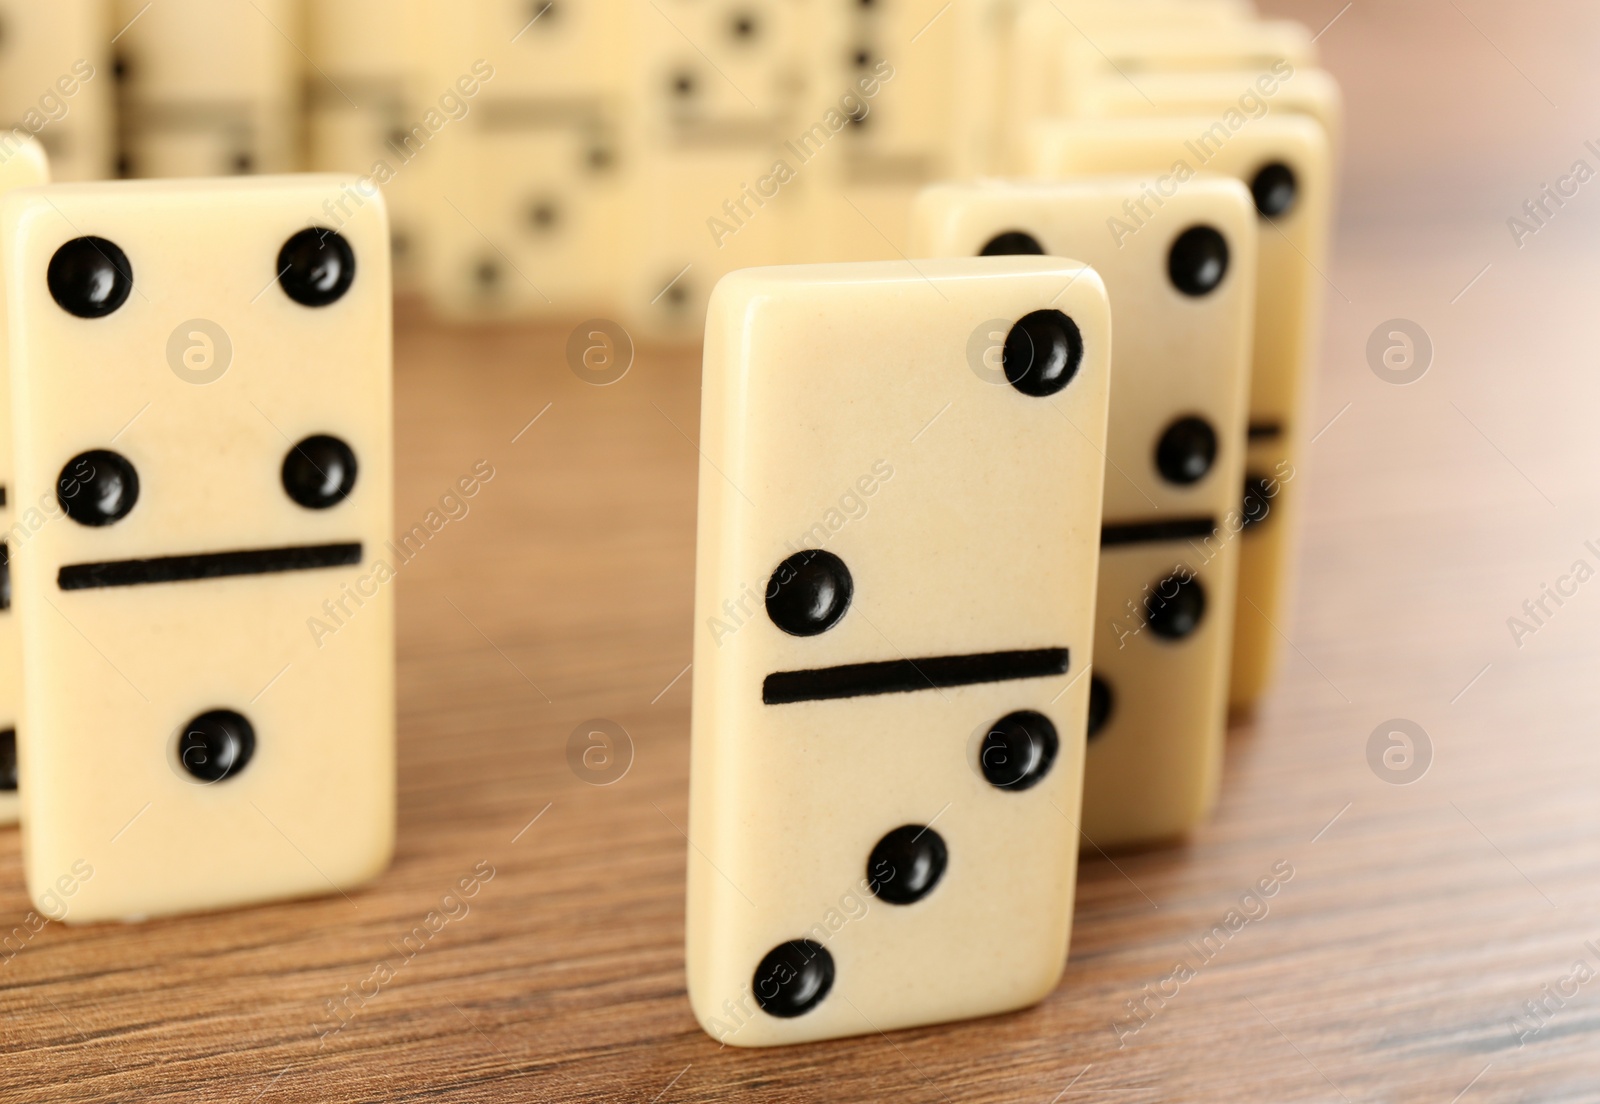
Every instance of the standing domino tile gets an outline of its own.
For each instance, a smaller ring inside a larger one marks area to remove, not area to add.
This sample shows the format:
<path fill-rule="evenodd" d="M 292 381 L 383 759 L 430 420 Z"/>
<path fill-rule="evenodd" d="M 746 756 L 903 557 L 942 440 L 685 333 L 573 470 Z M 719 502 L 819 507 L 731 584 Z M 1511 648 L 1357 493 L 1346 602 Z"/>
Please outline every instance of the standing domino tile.
<path fill-rule="evenodd" d="M 800 131 L 807 71 L 800 43 L 810 42 L 807 8 L 784 0 L 630 0 L 637 52 L 628 94 L 631 116 L 627 141 L 629 229 L 624 253 L 630 269 L 622 305 L 625 319 L 636 331 L 665 340 L 692 341 L 699 339 L 709 296 L 719 277 L 735 269 L 794 260 L 812 176 L 780 143 Z"/>
<path fill-rule="evenodd" d="M 1042 122 L 1032 130 L 1031 172 L 1051 180 L 1101 172 L 1141 172 L 1155 197 L 1182 190 L 1198 171 L 1238 177 L 1251 188 L 1261 222 L 1253 360 L 1243 512 L 1249 523 L 1242 545 L 1230 702 L 1235 709 L 1250 708 L 1263 692 L 1274 668 L 1279 630 L 1284 626 L 1294 523 L 1299 498 L 1298 473 L 1307 437 L 1304 416 L 1311 355 L 1317 339 L 1324 285 L 1332 187 L 1328 138 L 1320 125 L 1309 117 L 1271 115 L 1232 126 L 1220 116 Z"/>
<path fill-rule="evenodd" d="M 826 260 L 885 260 L 905 257 L 911 200 L 922 186 L 954 175 L 954 165 L 972 155 L 963 129 L 974 125 L 968 112 L 987 98 L 982 88 L 965 82 L 982 80 L 981 37 L 968 31 L 974 13 L 938 0 L 832 0 L 819 12 L 825 32 L 813 42 L 816 78 L 803 126 L 813 128 L 843 106 L 848 124 L 827 142 L 815 161 L 823 178 L 813 201 L 819 242 L 827 251 Z"/>
<path fill-rule="evenodd" d="M 89 180 L 106 178 L 113 170 L 113 78 L 109 47 L 116 29 L 109 25 L 108 0 L 0 0 L 0 131 L 18 129 L 39 139 L 50 159 L 56 180 Z"/>
<path fill-rule="evenodd" d="M 423 0 L 337 0 L 305 6 L 306 51 L 311 68 L 306 87 L 306 149 L 308 166 L 312 171 L 363 174 L 382 184 L 390 220 L 396 287 L 400 292 L 417 288 L 430 257 L 424 214 L 427 204 L 438 200 L 413 162 L 433 136 L 431 130 L 427 113 L 438 108 L 438 97 L 457 92 L 454 86 L 428 90 L 422 81 Z M 430 90 L 435 98 L 431 102 L 422 98 Z"/>
<path fill-rule="evenodd" d="M 1103 77 L 1084 89 L 1078 105 L 1080 118 L 1114 118 L 1160 116 L 1208 116 L 1226 120 L 1230 126 L 1243 126 L 1244 120 L 1258 118 L 1270 112 L 1306 115 L 1321 123 L 1333 149 L 1337 148 L 1342 130 L 1342 95 L 1337 81 L 1327 71 L 1311 68 L 1295 68 L 1284 61 L 1264 71 L 1141 73 L 1136 86 L 1119 77 Z"/>
<path fill-rule="evenodd" d="M 483 0 L 464 6 L 454 0 L 426 0 L 425 87 L 431 97 L 446 96 L 448 124 L 436 138 L 414 141 L 435 227 L 428 240 L 435 253 L 424 274 L 434 308 L 453 318 L 549 316 L 572 321 L 596 311 L 612 311 L 627 252 L 625 186 L 632 162 L 621 139 L 622 91 L 630 71 L 632 28 L 625 16 L 630 0 Z"/>
<path fill-rule="evenodd" d="M 394 803 L 392 552 L 391 305 L 387 220 L 379 197 L 350 207 L 350 178 L 313 176 L 220 181 L 85 184 L 19 190 L 1 200 L 19 502 L 60 504 L 15 549 L 11 563 L 24 646 L 24 704 L 19 733 L 25 864 L 30 893 L 42 909 L 61 877 L 78 878 L 70 920 L 130 919 L 338 891 L 375 876 L 392 853 Z"/>
<path fill-rule="evenodd" d="M 1013 29 L 1017 6 L 1016 0 L 979 0 L 954 7 L 950 12 L 961 47 L 957 50 L 948 80 L 963 93 L 955 98 L 949 126 L 952 133 L 950 179 L 968 179 L 999 170 L 1004 166 L 1007 132 L 1001 122 L 1007 114 L 1005 97 L 1013 59 Z"/>
<path fill-rule="evenodd" d="M 1109 848 L 1170 839 L 1192 828 L 1210 811 L 1220 777 L 1227 717 L 1227 689 L 1242 516 L 1236 498 L 1243 474 L 1257 234 L 1250 193 L 1235 179 L 1195 179 L 1171 198 L 1145 208 L 1149 218 L 1135 230 L 1128 211 L 1140 212 L 1143 185 L 1137 177 L 1091 177 L 1058 184 L 939 185 L 921 193 L 914 214 L 916 255 L 1043 254 L 1081 258 L 1103 278 L 1115 317 L 1127 320 L 1118 333 L 1107 441 L 1107 469 L 1082 824 L 1085 848 Z"/>
<path fill-rule="evenodd" d="M 706 1031 L 734 1045 L 764 1047 L 1012 1011 L 1040 1000 L 1057 983 L 1066 958 L 1076 867 L 1078 821 L 1103 467 L 1111 324 L 1103 285 L 1091 269 L 1049 258 L 985 258 L 785 267 L 734 272 L 716 287 L 707 324 L 702 419 L 687 933 L 688 993 Z"/>
<path fill-rule="evenodd" d="M 1095 30 L 1092 41 L 1081 33 L 1068 36 L 1068 51 L 1064 61 L 1069 97 L 1083 77 L 1116 75 L 1119 71 L 1137 76 L 1153 72 L 1264 70 L 1283 60 L 1298 68 L 1309 68 L 1317 62 L 1318 52 L 1310 31 L 1300 23 L 1284 20 L 1159 27 L 1120 22 Z"/>
<path fill-rule="evenodd" d="M 1036 0 L 1020 0 L 1011 21 L 1008 63 L 1003 80 L 1003 109 L 993 116 L 992 125 L 1001 133 L 996 147 L 1005 158 L 1000 168 L 1019 169 L 1024 160 L 1028 126 L 1039 119 L 1074 115 L 1077 88 L 1101 75 L 1115 77 L 1131 68 L 1143 76 L 1149 68 L 1139 56 L 1128 57 L 1127 50 L 1155 40 L 1194 42 L 1226 40 L 1234 43 L 1254 25 L 1240 5 L 1209 0 Z M 1117 38 L 1123 57 L 1114 62 L 1094 49 L 1107 37 Z"/>
<path fill-rule="evenodd" d="M 115 45 L 121 94 L 119 109 L 121 175 L 156 178 L 208 176 L 289 171 L 298 167 L 303 55 L 299 47 L 301 5 L 293 0 L 158 0 L 116 0 L 116 20 L 122 31 Z"/>
<path fill-rule="evenodd" d="M 0 524 L 6 531 L 0 542 L 0 825 L 12 824 L 18 820 L 16 722 L 21 693 L 21 653 L 18 626 L 11 610 L 9 553 L 18 537 L 27 531 L 17 521 L 19 508 L 12 481 L 12 451 L 9 394 L 4 371 L 5 355 L 0 349 Z M 49 182 L 49 166 L 42 147 L 36 140 L 0 134 L 0 194 L 22 187 L 38 186 Z"/>

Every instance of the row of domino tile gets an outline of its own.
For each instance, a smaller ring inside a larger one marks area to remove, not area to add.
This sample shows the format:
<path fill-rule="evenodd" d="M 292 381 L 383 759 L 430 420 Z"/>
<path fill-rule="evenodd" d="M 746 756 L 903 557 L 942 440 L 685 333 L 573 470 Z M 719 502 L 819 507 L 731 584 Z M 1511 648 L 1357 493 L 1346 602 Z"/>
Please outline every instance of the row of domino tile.
<path fill-rule="evenodd" d="M 397 281 L 451 319 L 615 317 L 641 338 L 698 340 L 709 290 L 723 272 L 757 264 L 902 257 L 910 244 L 909 201 L 921 185 L 983 174 L 1043 171 L 1035 132 L 1048 120 L 1194 115 L 1207 127 L 1265 115 L 1310 115 L 1334 130 L 1339 99 L 1303 26 L 1257 18 L 1248 0 L 744 0 L 269 0 L 252 3 L 193 0 L 61 0 L 48 6 L 0 0 L 0 117 L 24 122 L 46 145 L 62 179 L 201 176 L 307 169 L 357 174 L 385 190 L 394 220 Z M 1261 72 L 1274 74 L 1267 94 L 1254 87 Z"/>
<path fill-rule="evenodd" d="M 1237 179 L 1198 174 L 1133 234 L 1113 239 L 1104 224 L 1143 189 L 1138 177 L 1096 174 L 1056 183 L 939 184 L 920 193 L 911 216 L 922 259 L 741 269 L 718 283 L 706 329 L 696 613 L 687 960 L 691 1001 L 709 1033 L 739 1045 L 772 1045 L 992 1013 L 1032 1004 L 1055 986 L 1065 962 L 1078 851 L 1160 842 L 1194 828 L 1210 806 L 1220 766 L 1236 580 L 1251 531 L 1282 525 L 1275 497 L 1244 521 L 1234 497 L 1244 466 L 1259 239 L 1257 198 Z M 59 920 L 133 919 L 356 887 L 387 865 L 394 826 L 393 656 L 388 224 L 378 201 L 337 226 L 307 227 L 349 180 L 327 176 L 43 186 L 44 155 L 27 144 L 0 162 L 0 270 L 4 273 L 12 513 L 5 544 L 15 610 L 2 622 L 18 742 L 28 889 Z M 841 485 L 873 498 L 871 514 L 846 527 L 828 520 Z M 759 616 L 730 625 L 725 602 L 765 576 Z M 328 599 L 352 591 L 366 598 L 331 630 L 316 631 Z M 196 837 L 225 862 L 196 860 Z"/>
<path fill-rule="evenodd" d="M 1154 202 L 1140 176 L 1088 172 L 1050 181 L 930 185 L 912 204 L 912 260 L 756 268 L 730 273 L 713 293 L 705 338 L 694 664 L 687 953 L 690 998 L 707 1033 L 733 1045 L 777 1045 L 1009 1011 L 1036 1002 L 1058 983 L 1067 953 L 1077 855 L 1175 841 L 1206 820 L 1221 778 L 1231 685 L 1260 688 L 1270 664 L 1299 476 L 1304 355 L 1262 366 L 1255 349 L 1259 287 L 1272 280 L 1298 288 L 1310 318 L 1316 249 L 1290 266 L 1276 263 L 1258 190 L 1222 173 L 1195 173 Z M 1317 124 L 1297 119 L 1296 156 L 1270 170 L 1281 189 L 1271 231 L 1326 219 Z M 840 486 L 871 500 L 857 521 L 837 510 Z M 762 595 L 747 617 L 738 601 Z"/>

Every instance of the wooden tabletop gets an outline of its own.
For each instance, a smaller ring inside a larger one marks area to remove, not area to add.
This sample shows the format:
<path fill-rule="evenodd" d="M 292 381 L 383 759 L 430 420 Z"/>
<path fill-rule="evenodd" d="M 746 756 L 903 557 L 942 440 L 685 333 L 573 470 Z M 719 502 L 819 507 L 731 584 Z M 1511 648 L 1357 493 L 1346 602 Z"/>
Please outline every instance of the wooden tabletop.
<path fill-rule="evenodd" d="M 1600 570 L 1596 435 L 1600 180 L 1588 184 L 1519 248 L 1505 221 L 1581 157 L 1597 168 L 1600 16 L 1573 3 L 1309 1 L 1269 6 L 1312 24 L 1349 97 L 1344 216 L 1327 276 L 1328 312 L 1295 617 L 1284 625 L 1282 677 L 1256 716 L 1235 726 L 1218 815 L 1185 846 L 1084 863 L 1067 976 L 1039 1008 L 990 1020 L 764 1052 L 720 1047 L 697 1028 L 684 995 L 683 930 L 698 352 L 644 351 L 621 383 L 594 388 L 565 367 L 566 328 L 463 330 L 403 320 L 398 336 L 398 525 L 420 520 L 480 460 L 496 474 L 402 573 L 399 585 L 400 834 L 395 865 L 372 887 L 326 899 L 133 926 L 45 927 L 0 960 L 0 1100 L 353 1101 L 357 1100 L 912 1101 L 1594 1101 L 1600 1096 L 1600 580 L 1560 583 L 1578 560 Z M 1430 371 L 1407 387 L 1380 378 L 1367 361 L 1368 336 L 1395 317 L 1420 325 L 1435 349 Z M 626 775 L 602 787 L 569 764 L 568 734 L 596 717 L 621 725 L 633 747 Z M 1415 769 L 1369 754 L 1372 733 L 1400 719 L 1427 733 Z M 0 925 L 27 916 L 14 831 L 0 831 Z M 1546 584 L 1573 592 L 1534 623 L 1523 608 Z M 1278 879 L 1271 898 L 1249 896 L 1262 878 Z"/>

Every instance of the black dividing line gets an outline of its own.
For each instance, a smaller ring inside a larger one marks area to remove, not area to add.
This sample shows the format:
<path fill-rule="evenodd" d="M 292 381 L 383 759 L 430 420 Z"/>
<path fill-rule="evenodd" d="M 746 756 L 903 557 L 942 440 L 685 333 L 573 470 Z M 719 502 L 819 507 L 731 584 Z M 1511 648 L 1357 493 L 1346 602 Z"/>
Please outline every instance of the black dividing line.
<path fill-rule="evenodd" d="M 1147 543 L 1168 542 L 1209 537 L 1216 532 L 1218 526 L 1214 517 L 1195 517 L 1156 522 L 1109 525 L 1102 527 L 1102 548 Z"/>
<path fill-rule="evenodd" d="M 771 705 L 948 688 L 965 685 L 1026 679 L 1065 674 L 1069 667 L 1069 653 L 1066 647 L 854 664 L 811 670 L 770 673 L 763 683 L 763 703 Z"/>
<path fill-rule="evenodd" d="M 128 586 L 309 570 L 355 565 L 362 561 L 362 545 L 358 542 L 138 559 L 67 565 L 58 571 L 58 586 L 65 591 Z"/>
<path fill-rule="evenodd" d="M 1283 434 L 1282 424 L 1275 422 L 1249 423 L 1247 430 L 1247 438 L 1252 441 L 1276 439 Z"/>

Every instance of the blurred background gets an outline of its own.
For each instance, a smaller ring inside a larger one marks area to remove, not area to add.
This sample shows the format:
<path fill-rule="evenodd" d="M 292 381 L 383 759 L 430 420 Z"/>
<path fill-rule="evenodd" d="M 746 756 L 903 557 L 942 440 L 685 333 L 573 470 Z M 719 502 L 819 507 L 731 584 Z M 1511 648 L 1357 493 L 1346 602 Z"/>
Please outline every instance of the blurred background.
<path fill-rule="evenodd" d="M 408 169 L 429 110 L 454 123 L 476 107 L 474 154 L 489 157 L 526 203 L 542 195 L 603 210 L 611 200 L 585 173 L 631 174 L 629 140 L 641 127 L 662 142 L 721 124 L 749 147 L 769 143 L 749 165 L 762 167 L 782 123 L 796 121 L 806 100 L 822 108 L 847 87 L 859 53 L 891 62 L 918 109 L 951 125 L 881 143 L 928 154 L 960 143 L 952 101 L 969 93 L 953 59 L 960 6 L 926 0 L 825 5 L 807 0 L 703 3 L 699 0 L 473 0 L 77 0 L 33 4 L 0 4 L 0 110 L 9 122 L 37 129 L 62 180 L 314 169 L 369 173 L 380 160 Z M 1380 5 L 1328 0 L 1263 0 L 1254 7 L 1265 18 L 1296 18 L 1312 31 L 1323 65 L 1344 80 L 1349 122 L 1345 209 L 1352 223 L 1437 221 L 1452 216 L 1494 216 L 1523 194 L 1527 166 L 1562 137 L 1579 132 L 1597 15 L 1579 0 L 1543 0 L 1511 10 L 1487 3 L 1422 0 Z M 476 92 L 439 105 L 479 60 L 494 73 Z M 392 201 L 402 217 L 418 221 L 434 198 L 409 197 L 398 180 Z M 980 22 L 997 42 L 1017 4 L 994 3 Z M 441 190 L 484 186 L 464 164 L 440 181 Z M 947 55 L 923 66 L 892 57 L 914 44 Z M 866 132 L 894 129 L 891 121 L 852 127 L 850 140 L 864 148 Z M 548 210 L 521 212 L 548 229 L 566 221 Z M 62 94 L 55 82 L 76 73 L 82 89 Z M 947 169 L 989 169 L 951 154 Z M 616 217 L 595 220 L 601 234 L 622 229 Z M 484 149 L 484 134 L 504 139 L 497 149 Z"/>
<path fill-rule="evenodd" d="M 1273 19 L 1246 0 L 1075 0 L 1063 7 L 1040 0 L 339 0 L 64 0 L 0 6 L 0 111 L 46 144 L 59 178 L 202 176 L 304 170 L 345 172 L 383 188 L 392 212 L 398 287 L 449 320 L 618 318 L 642 339 L 697 341 L 708 290 L 726 270 L 762 263 L 898 258 L 907 246 L 907 202 L 923 184 L 1023 169 L 1030 125 L 1054 116 L 1115 117 L 1153 109 L 1128 76 L 1162 68 L 1249 71 L 1288 58 L 1304 85 L 1327 79 L 1316 69 L 1328 13 L 1303 11 L 1304 26 Z M 1248 44 L 1223 52 L 1203 44 L 1244 33 Z M 1339 105 L 1306 89 L 1336 126 Z"/>
<path fill-rule="evenodd" d="M 352 173 L 382 184 L 392 209 L 399 285 L 451 319 L 574 318 L 603 309 L 634 321 L 648 334 L 694 341 L 705 294 L 720 273 L 743 264 L 898 255 L 905 235 L 896 207 L 926 181 L 1017 169 L 1009 140 L 1040 115 L 1125 111 L 1085 90 L 1061 91 L 1039 72 L 1049 51 L 1022 0 L 951 4 L 941 0 L 65 0 L 49 3 L 0 3 L 0 118 L 39 135 L 61 180 L 322 170 Z M 1447 219 L 1469 221 L 1487 250 L 1507 217 L 1582 151 L 1587 69 L 1600 15 L 1577 0 L 1542 0 L 1514 11 L 1472 0 L 1417 0 L 1383 5 L 1326 0 L 1175 0 L 1178 6 L 1301 21 L 1307 34 L 1284 38 L 1286 51 L 1335 73 L 1345 88 L 1342 227 L 1348 232 L 1390 232 L 1399 247 Z M 1133 4 L 1068 4 L 1083 28 L 1128 24 L 1160 37 L 1159 9 L 1140 26 Z M 808 165 L 790 143 L 841 106 L 848 123 Z M 1121 86 L 1118 58 L 1103 57 L 1093 79 Z M 780 186 L 766 184 L 779 158 L 798 171 Z"/>

